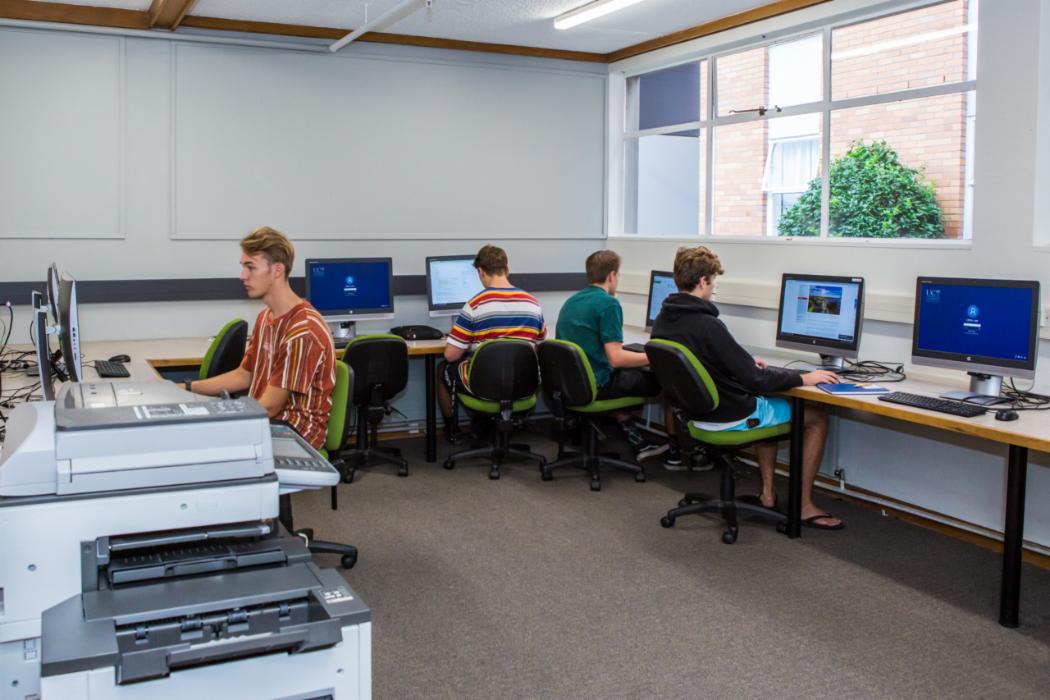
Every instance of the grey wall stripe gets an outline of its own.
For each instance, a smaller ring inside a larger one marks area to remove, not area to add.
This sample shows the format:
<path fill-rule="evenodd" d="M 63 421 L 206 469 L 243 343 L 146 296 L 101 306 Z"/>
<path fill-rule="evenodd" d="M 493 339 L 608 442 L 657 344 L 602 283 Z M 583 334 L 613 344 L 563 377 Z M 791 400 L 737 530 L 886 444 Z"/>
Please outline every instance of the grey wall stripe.
<path fill-rule="evenodd" d="M 206 278 L 198 279 L 85 280 L 77 282 L 78 303 L 116 303 L 139 302 L 237 300 L 245 298 L 243 287 L 237 278 Z M 587 284 L 585 273 L 522 273 L 512 275 L 512 282 L 531 292 L 576 291 Z M 45 282 L 0 282 L 0 304 L 8 300 L 17 305 L 29 305 L 32 290 L 44 292 Z M 394 280 L 394 295 L 401 296 L 426 294 L 426 279 L 424 275 L 395 275 Z M 304 294 L 304 277 L 293 277 L 290 284 L 297 293 Z"/>

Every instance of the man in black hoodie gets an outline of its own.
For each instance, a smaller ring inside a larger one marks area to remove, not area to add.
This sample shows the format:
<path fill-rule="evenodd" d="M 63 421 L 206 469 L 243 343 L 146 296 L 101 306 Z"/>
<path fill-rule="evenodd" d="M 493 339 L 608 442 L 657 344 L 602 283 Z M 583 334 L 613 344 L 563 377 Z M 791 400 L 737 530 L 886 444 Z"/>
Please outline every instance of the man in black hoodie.
<path fill-rule="evenodd" d="M 718 257 L 705 247 L 680 248 L 675 259 L 673 274 L 679 292 L 667 297 L 653 326 L 651 337 L 679 342 L 691 350 L 708 371 L 718 390 L 720 405 L 697 424 L 708 430 L 747 430 L 790 421 L 790 404 L 785 398 L 768 396 L 797 386 L 839 382 L 838 376 L 828 371 L 818 370 L 802 374 L 798 371 L 768 366 L 764 360 L 753 357 L 737 343 L 725 325 L 718 317 L 719 311 L 711 301 L 717 276 L 724 272 Z M 803 446 L 802 523 L 810 527 L 836 530 L 844 527 L 842 521 L 816 507 L 812 500 L 812 486 L 822 459 L 827 430 L 827 413 L 817 406 L 806 408 Z M 761 503 L 768 507 L 775 507 L 774 472 L 777 449 L 775 444 L 768 443 L 756 446 L 762 481 Z"/>

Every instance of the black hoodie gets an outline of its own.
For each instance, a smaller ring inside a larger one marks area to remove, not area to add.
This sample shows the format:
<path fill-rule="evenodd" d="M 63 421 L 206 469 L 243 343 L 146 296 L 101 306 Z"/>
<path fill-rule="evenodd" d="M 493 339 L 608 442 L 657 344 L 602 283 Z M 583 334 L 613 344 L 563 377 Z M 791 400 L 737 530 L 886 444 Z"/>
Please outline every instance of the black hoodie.
<path fill-rule="evenodd" d="M 653 325 L 651 337 L 679 342 L 691 350 L 709 372 L 719 392 L 719 404 L 716 410 L 701 419 L 707 422 L 729 422 L 744 419 L 756 410 L 755 396 L 783 391 L 802 384 L 801 374 L 796 371 L 777 367 L 759 368 L 750 354 L 736 342 L 723 322 L 718 319 L 719 311 L 714 304 L 691 294 L 678 292 L 667 297 Z"/>

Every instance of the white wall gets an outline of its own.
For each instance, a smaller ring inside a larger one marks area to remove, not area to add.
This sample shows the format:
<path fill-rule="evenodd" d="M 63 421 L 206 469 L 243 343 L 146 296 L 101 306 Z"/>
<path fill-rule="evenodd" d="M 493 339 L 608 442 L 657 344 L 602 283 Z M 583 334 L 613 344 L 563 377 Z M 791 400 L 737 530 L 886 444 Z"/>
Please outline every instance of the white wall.
<path fill-rule="evenodd" d="M 0 28 L 0 89 L 4 105 L 0 149 L 0 281 L 41 280 L 51 260 L 80 280 L 236 277 L 239 237 L 263 223 L 285 230 L 297 245 L 296 275 L 307 257 L 392 255 L 396 274 L 422 274 L 425 255 L 467 253 L 490 241 L 507 248 L 513 272 L 580 271 L 584 257 L 603 244 L 604 113 L 606 77 L 603 66 L 483 54 L 360 44 L 336 55 L 20 28 Z M 256 305 L 245 302 L 81 305 L 86 340 L 209 335 L 234 313 L 253 319 Z M 426 321 L 423 297 L 398 298 L 398 323 Z M 27 309 L 22 305 L 16 318 L 14 342 L 26 342 Z"/>
<path fill-rule="evenodd" d="M 777 287 L 782 272 L 863 275 L 867 281 L 869 304 L 861 351 L 864 358 L 901 362 L 910 356 L 911 310 L 916 275 L 996 277 L 1040 280 L 1045 296 L 1050 285 L 1050 248 L 1036 248 L 1033 216 L 1037 201 L 1047 201 L 1047 184 L 1037 191 L 1032 188 L 1037 162 L 1037 125 L 1043 143 L 1050 141 L 1050 122 L 1045 113 L 1037 120 L 1038 85 L 1045 91 L 1050 72 L 1046 58 L 1050 32 L 1044 34 L 1043 61 L 1040 57 L 1040 20 L 1047 23 L 1048 0 L 983 1 L 980 5 L 979 29 L 974 228 L 972 243 L 948 246 L 776 240 L 756 242 L 704 241 L 719 255 L 727 271 L 720 290 L 724 318 L 732 331 L 748 345 L 773 346 Z M 839 428 L 838 462 L 851 484 L 997 530 L 1002 529 L 1005 447 L 990 447 L 942 433 L 927 432 L 845 414 Z M 726 44 L 877 4 L 858 0 L 836 1 L 611 66 L 610 125 L 616 125 L 617 74 Z M 669 269 L 676 248 L 685 240 L 611 238 L 607 244 L 625 258 L 624 286 L 638 294 L 625 296 L 625 319 L 638 323 L 642 318 L 649 269 Z M 1050 456 L 1033 453 L 1029 481 L 1026 535 L 1028 539 L 1050 547 L 1050 470 Z M 1041 342 L 1036 388 L 1050 391 L 1050 344 Z M 610 162 L 610 192 L 615 188 L 615 163 Z M 944 376 L 963 384 L 964 374 L 955 372 Z"/>

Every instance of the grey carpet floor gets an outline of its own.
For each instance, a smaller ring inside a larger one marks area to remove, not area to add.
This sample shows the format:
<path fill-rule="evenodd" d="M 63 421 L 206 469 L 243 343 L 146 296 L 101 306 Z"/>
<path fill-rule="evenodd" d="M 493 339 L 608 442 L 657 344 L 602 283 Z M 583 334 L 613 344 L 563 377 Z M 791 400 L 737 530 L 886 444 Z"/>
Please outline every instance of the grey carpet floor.
<path fill-rule="evenodd" d="M 802 539 L 791 542 L 766 524 L 744 522 L 736 545 L 722 545 L 717 520 L 694 516 L 682 518 L 672 530 L 659 527 L 659 518 L 687 490 L 716 490 L 715 473 L 669 473 L 654 462 L 644 485 L 621 473 L 604 476 L 602 492 L 592 493 L 582 472 L 560 472 L 552 482 L 542 482 L 534 464 L 511 464 L 498 482 L 487 479 L 487 466 L 475 459 L 449 471 L 422 461 L 422 439 L 400 442 L 413 467 L 410 477 L 398 479 L 392 467 L 378 466 L 359 472 L 354 484 L 340 486 L 340 510 L 330 511 L 328 490 L 299 493 L 294 498 L 297 526 L 314 526 L 318 536 L 359 546 L 360 562 L 345 576 L 373 612 L 373 689 L 376 700 L 428 698 L 502 698 L 899 697 L 1050 697 L 1050 572 L 1026 565 L 1022 583 L 1022 628 L 1010 631 L 996 624 L 1001 560 L 995 553 L 829 497 L 817 502 L 848 522 L 842 532 L 805 531 Z M 738 482 L 740 494 L 756 490 L 757 474 Z M 552 457 L 553 443 L 534 438 L 538 450 Z M 336 567 L 336 557 L 321 555 L 318 563 Z"/>

